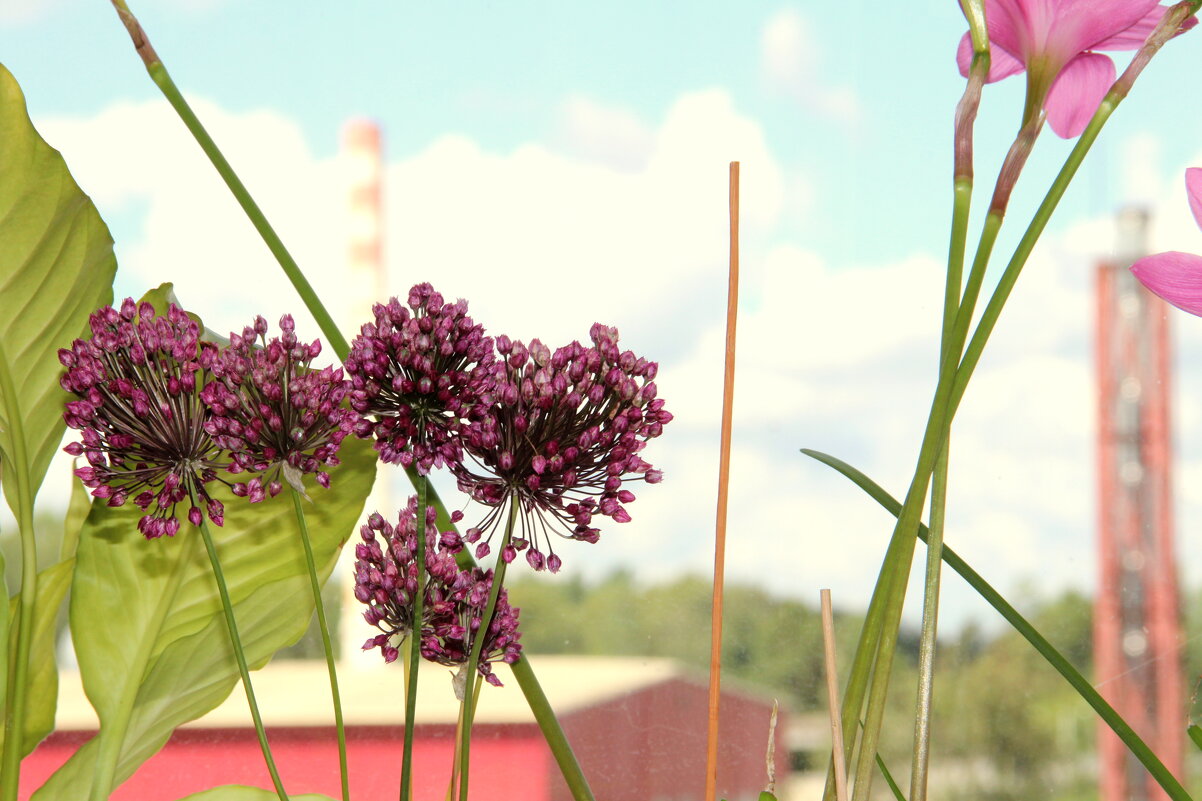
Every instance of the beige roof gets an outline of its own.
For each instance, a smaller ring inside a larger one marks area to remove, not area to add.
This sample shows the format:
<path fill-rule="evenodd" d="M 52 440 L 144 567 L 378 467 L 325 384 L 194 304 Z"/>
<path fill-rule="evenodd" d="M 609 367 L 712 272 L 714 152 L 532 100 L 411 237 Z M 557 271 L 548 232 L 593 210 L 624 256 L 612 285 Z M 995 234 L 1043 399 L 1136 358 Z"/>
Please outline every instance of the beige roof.
<path fill-rule="evenodd" d="M 558 714 L 565 714 L 686 674 L 680 664 L 668 658 L 635 657 L 534 656 L 529 659 L 543 689 Z M 266 726 L 334 725 L 326 667 L 323 661 L 279 661 L 251 674 L 256 696 Z M 385 665 L 381 662 L 377 667 L 339 666 L 339 685 L 346 725 L 400 725 L 404 719 L 403 673 L 400 664 Z M 455 723 L 459 705 L 451 685 L 452 669 L 422 662 L 416 719 L 421 723 Z M 533 723 L 533 716 L 507 665 L 496 668 L 504 687 L 484 686 L 476 715 L 478 723 Z M 95 715 L 83 692 L 78 673 L 65 671 L 60 676 L 60 692 L 56 724 L 61 730 L 94 730 L 97 726 Z M 214 728 L 252 725 L 244 693 L 239 686 L 224 703 L 201 719 L 185 726 Z"/>

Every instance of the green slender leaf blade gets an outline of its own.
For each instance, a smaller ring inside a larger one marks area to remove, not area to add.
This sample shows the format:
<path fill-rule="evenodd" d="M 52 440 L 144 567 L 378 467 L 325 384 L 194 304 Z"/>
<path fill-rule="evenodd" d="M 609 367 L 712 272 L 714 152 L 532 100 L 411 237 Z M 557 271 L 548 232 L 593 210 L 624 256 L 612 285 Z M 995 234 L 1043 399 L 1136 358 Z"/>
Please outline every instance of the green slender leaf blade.
<path fill-rule="evenodd" d="M 97 307 L 111 303 L 116 264 L 109 232 L 89 198 L 75 184 L 60 154 L 39 137 L 28 116 L 23 95 L 12 74 L 0 65 L 0 295 L 4 300 L 4 312 L 0 317 L 0 366 L 0 380 L 12 384 L 0 393 L 0 449 L 10 481 L 14 470 L 27 471 L 31 497 L 35 495 L 63 433 L 62 407 L 67 397 L 59 385 L 61 369 L 56 353 L 86 331 L 88 317 Z M 18 463 L 17 437 L 22 441 L 25 464 Z M 16 514 L 15 493 L 8 493 L 9 502 Z"/>
<path fill-rule="evenodd" d="M 943 561 L 957 573 L 1015 629 L 1073 688 L 1094 710 L 1144 766 L 1172 801 L 1192 801 L 1187 791 L 1126 721 L 1058 650 L 998 592 L 964 560 L 945 544 L 942 553 Z M 899 514 L 902 504 L 858 469 L 830 455 L 810 449 L 801 449 L 803 453 L 831 467 L 852 481 L 894 516 Z M 918 537 L 926 542 L 929 535 L 927 527 L 920 523 Z"/>
<path fill-rule="evenodd" d="M 1187 733 L 1190 738 L 1197 747 L 1202 751 L 1202 727 L 1194 723 L 1187 728 Z"/>
<path fill-rule="evenodd" d="M 198 532 L 186 524 L 175 538 L 146 542 L 135 528 L 140 511 L 131 504 L 115 510 L 97 503 L 88 518 L 79 545 L 71 605 L 71 625 L 84 688 L 99 717 L 102 730 L 54 774 L 33 798 L 71 800 L 87 796 L 97 760 L 112 759 L 116 766 L 114 783 L 123 781 L 164 744 L 176 726 L 204 715 L 227 697 L 239 679 L 212 573 Z M 248 661 L 253 668 L 262 667 L 274 652 L 300 639 L 313 615 L 312 598 L 292 505 L 280 499 L 252 505 L 221 488 L 211 493 L 226 505 L 225 526 L 213 529 Z M 311 489 L 306 512 L 321 578 L 329 577 L 341 546 L 351 534 L 375 477 L 376 456 L 368 443 L 347 439 L 340 450 L 342 465 L 331 471 L 332 490 Z"/>
<path fill-rule="evenodd" d="M 58 689 L 58 675 L 56 659 L 56 620 L 69 586 L 74 560 L 68 559 L 39 572 L 28 677 L 27 704 L 20 752 L 22 757 L 28 755 L 44 737 L 53 731 Z M 20 597 L 15 595 L 5 606 L 12 620 L 19 617 Z M 15 627 L 9 633 L 8 658 L 15 657 L 16 633 Z M 0 747 L 3 743 L 5 733 L 0 729 Z M 0 716 L 5 707 L 0 703 Z"/>
<path fill-rule="evenodd" d="M 875 754 L 875 761 L 896 801 L 906 801 L 904 794 L 879 754 Z"/>
<path fill-rule="evenodd" d="M 261 788 L 238 785 L 227 785 L 187 796 L 179 801 L 275 801 L 278 797 L 274 790 L 265 790 Z M 295 801 L 334 801 L 329 796 L 318 794 L 290 795 L 288 796 Z"/>

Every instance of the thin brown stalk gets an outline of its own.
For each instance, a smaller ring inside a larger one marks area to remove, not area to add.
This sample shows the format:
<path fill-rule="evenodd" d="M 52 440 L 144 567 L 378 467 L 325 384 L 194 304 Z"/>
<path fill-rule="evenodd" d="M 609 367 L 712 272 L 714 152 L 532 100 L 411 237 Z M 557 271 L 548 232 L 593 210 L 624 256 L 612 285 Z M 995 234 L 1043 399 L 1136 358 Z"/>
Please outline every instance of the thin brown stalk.
<path fill-rule="evenodd" d="M 834 764 L 834 775 L 837 801 L 847 801 L 848 795 L 843 735 L 839 699 L 831 593 L 829 589 L 821 589 L 820 593 L 825 661 L 825 668 L 832 735 L 832 749 Z"/>
<path fill-rule="evenodd" d="M 729 164 L 729 225 L 730 233 L 729 274 L 721 444 L 717 509 L 711 628 L 711 644 L 705 801 L 715 801 L 717 789 L 717 767 L 724 567 L 734 384 L 736 328 L 738 295 L 739 227 L 739 161 Z"/>

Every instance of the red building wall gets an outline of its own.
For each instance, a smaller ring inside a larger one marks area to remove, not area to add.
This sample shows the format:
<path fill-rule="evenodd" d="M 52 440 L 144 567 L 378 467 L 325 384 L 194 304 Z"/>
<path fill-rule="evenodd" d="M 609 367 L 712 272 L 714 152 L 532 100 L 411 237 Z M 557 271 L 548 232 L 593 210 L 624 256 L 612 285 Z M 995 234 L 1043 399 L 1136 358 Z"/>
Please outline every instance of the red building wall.
<path fill-rule="evenodd" d="M 190 729 L 177 730 L 165 747 L 111 794 L 112 801 L 175 801 L 187 795 L 224 784 L 241 784 L 271 788 L 271 782 L 253 729 Z M 483 725 L 476 727 L 472 747 L 472 780 L 469 788 L 471 801 L 489 801 L 500 798 L 516 801 L 548 801 L 548 764 L 554 770 L 546 744 L 535 727 L 527 725 Z M 336 740 L 333 728 L 271 728 L 267 734 L 285 788 L 290 794 L 323 793 L 333 798 L 341 798 Z M 370 801 L 395 798 L 399 787 L 403 727 L 353 727 L 348 729 L 348 759 L 352 798 Z M 415 738 L 415 798 L 421 801 L 445 798 L 453 750 L 453 726 L 419 726 Z M 49 738 L 23 763 L 19 799 L 25 801 L 90 735 L 79 732 L 58 732 Z"/>
<path fill-rule="evenodd" d="M 600 705 L 568 714 L 560 721 L 596 797 L 608 801 L 699 801 L 704 798 L 708 700 L 706 686 L 676 678 Z M 725 691 L 720 709 L 718 795 L 729 800 L 755 799 L 766 783 L 766 758 L 770 704 Z M 787 754 L 780 733 L 784 731 L 783 718 L 778 725 L 776 744 L 777 779 L 783 779 L 788 770 Z M 570 801 L 571 796 L 559 773 L 552 766 L 551 801 Z"/>
<path fill-rule="evenodd" d="M 704 794 L 707 688 L 701 683 L 675 677 L 615 699 L 561 715 L 561 723 L 597 798 L 603 801 L 700 801 Z M 172 801 L 225 783 L 272 787 L 253 729 L 188 728 L 176 731 L 165 747 L 111 794 L 112 801 Z M 481 724 L 476 725 L 472 748 L 471 801 L 570 801 L 570 795 L 543 737 L 534 724 Z M 764 701 L 725 691 L 721 709 L 719 794 L 730 801 L 754 800 L 766 781 L 765 761 L 770 705 Z M 286 790 L 296 794 L 316 792 L 340 798 L 336 741 L 333 727 L 268 728 L 268 736 Z M 399 782 L 403 727 L 353 726 L 347 729 L 352 798 L 361 801 L 396 798 Z M 440 801 L 445 797 L 454 745 L 454 728 L 449 725 L 418 725 L 415 742 L 415 798 L 419 801 Z M 83 732 L 56 732 L 23 763 L 19 799 L 23 801 L 91 735 Z M 788 764 L 782 736 L 784 721 L 778 726 L 776 757 L 778 780 L 786 778 Z"/>

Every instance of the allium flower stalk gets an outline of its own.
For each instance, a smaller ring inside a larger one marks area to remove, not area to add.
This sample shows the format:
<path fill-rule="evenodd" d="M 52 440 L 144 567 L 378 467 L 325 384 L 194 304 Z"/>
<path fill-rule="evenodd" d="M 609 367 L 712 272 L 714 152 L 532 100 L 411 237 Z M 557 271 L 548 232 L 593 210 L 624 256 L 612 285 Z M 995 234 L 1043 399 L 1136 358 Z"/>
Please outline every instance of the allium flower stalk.
<path fill-rule="evenodd" d="M 147 539 L 174 535 L 180 526 L 175 507 L 187 501 L 189 522 L 199 527 L 204 511 L 215 524 L 223 524 L 223 504 L 209 496 L 204 486 L 217 478 L 219 450 L 204 426 L 210 415 L 200 396 L 216 357 L 216 345 L 200 340 L 199 325 L 177 306 L 170 303 L 166 316 L 158 316 L 150 303 L 137 304 L 127 297 L 119 311 L 107 306 L 91 314 L 92 338 L 75 340 L 71 349 L 60 349 L 59 358 L 66 370 L 59 383 L 78 399 L 67 403 L 64 418 L 70 428 L 82 431 L 82 441 L 69 444 L 63 450 L 74 456 L 84 456 L 89 464 L 74 471 L 95 497 L 107 499 L 108 506 L 121 506 L 130 498 L 144 513 L 137 526 Z"/>
<path fill-rule="evenodd" d="M 379 647 L 387 663 L 398 659 L 398 644 L 420 627 L 421 656 L 427 660 L 450 666 L 465 666 L 483 618 L 492 585 L 493 571 L 478 568 L 460 569 L 453 555 L 464 547 L 455 531 L 437 532 L 434 508 L 426 513 L 425 542 L 424 608 L 420 625 L 414 619 L 413 609 L 418 590 L 416 519 L 416 497 L 411 497 L 406 507 L 399 512 L 397 525 L 391 524 L 376 512 L 361 529 L 362 542 L 356 546 L 355 596 L 366 605 L 365 620 L 382 631 L 364 643 L 364 651 Z M 499 661 L 513 664 L 520 656 L 518 609 L 509 606 L 506 591 L 502 588 L 482 648 L 478 671 L 490 684 L 501 686 L 489 663 Z M 451 518 L 457 522 L 463 516 L 456 512 Z"/>
<path fill-rule="evenodd" d="M 363 436 L 373 436 L 381 461 L 413 467 L 423 476 L 432 468 L 458 462 L 462 455 L 456 431 L 475 405 L 479 376 L 491 359 L 491 341 L 467 314 L 466 300 L 449 303 L 426 282 L 412 287 L 405 307 L 394 296 L 389 303 L 374 305 L 375 322 L 363 325 L 360 335 L 354 339 L 344 366 L 353 383 L 351 406 L 365 418 L 358 431 Z"/>
<path fill-rule="evenodd" d="M 217 445 L 231 453 L 230 473 L 255 472 L 249 481 L 232 484 L 234 494 L 256 502 L 279 493 L 282 478 L 304 495 L 302 476 L 311 472 L 319 485 L 329 488 L 330 478 L 323 468 L 340 464 L 336 455 L 343 439 L 354 430 L 358 415 L 340 406 L 350 389 L 340 368 L 311 369 L 311 362 L 322 352 L 319 340 L 307 345 L 298 341 L 292 315 L 284 315 L 280 321 L 281 336 L 267 340 L 267 322 L 260 316 L 239 335 L 231 333 L 229 346 L 221 350 L 212 367 L 213 378 L 200 395 L 213 413 L 204 426 Z"/>
<path fill-rule="evenodd" d="M 509 504 L 517 504 L 519 517 L 518 535 L 502 546 L 502 558 L 509 563 L 522 550 L 533 569 L 557 572 L 562 561 L 551 545 L 551 534 L 595 543 L 601 534 L 593 521 L 598 514 L 619 523 L 631 520 L 625 506 L 636 499 L 629 482 L 659 483 L 663 474 L 640 456 L 648 440 L 658 437 L 672 417 L 656 394 L 657 364 L 618 348 L 618 330 L 597 323 L 591 328 L 592 347 L 574 342 L 553 352 L 536 338 L 527 346 L 501 335 L 495 345 L 503 358 L 490 368 L 491 387 L 479 415 L 463 428 L 462 438 L 467 459 L 453 467 L 461 490 L 491 509 L 483 522 L 465 532 L 468 542 L 477 542 L 476 557 L 488 555 L 490 540 Z"/>

